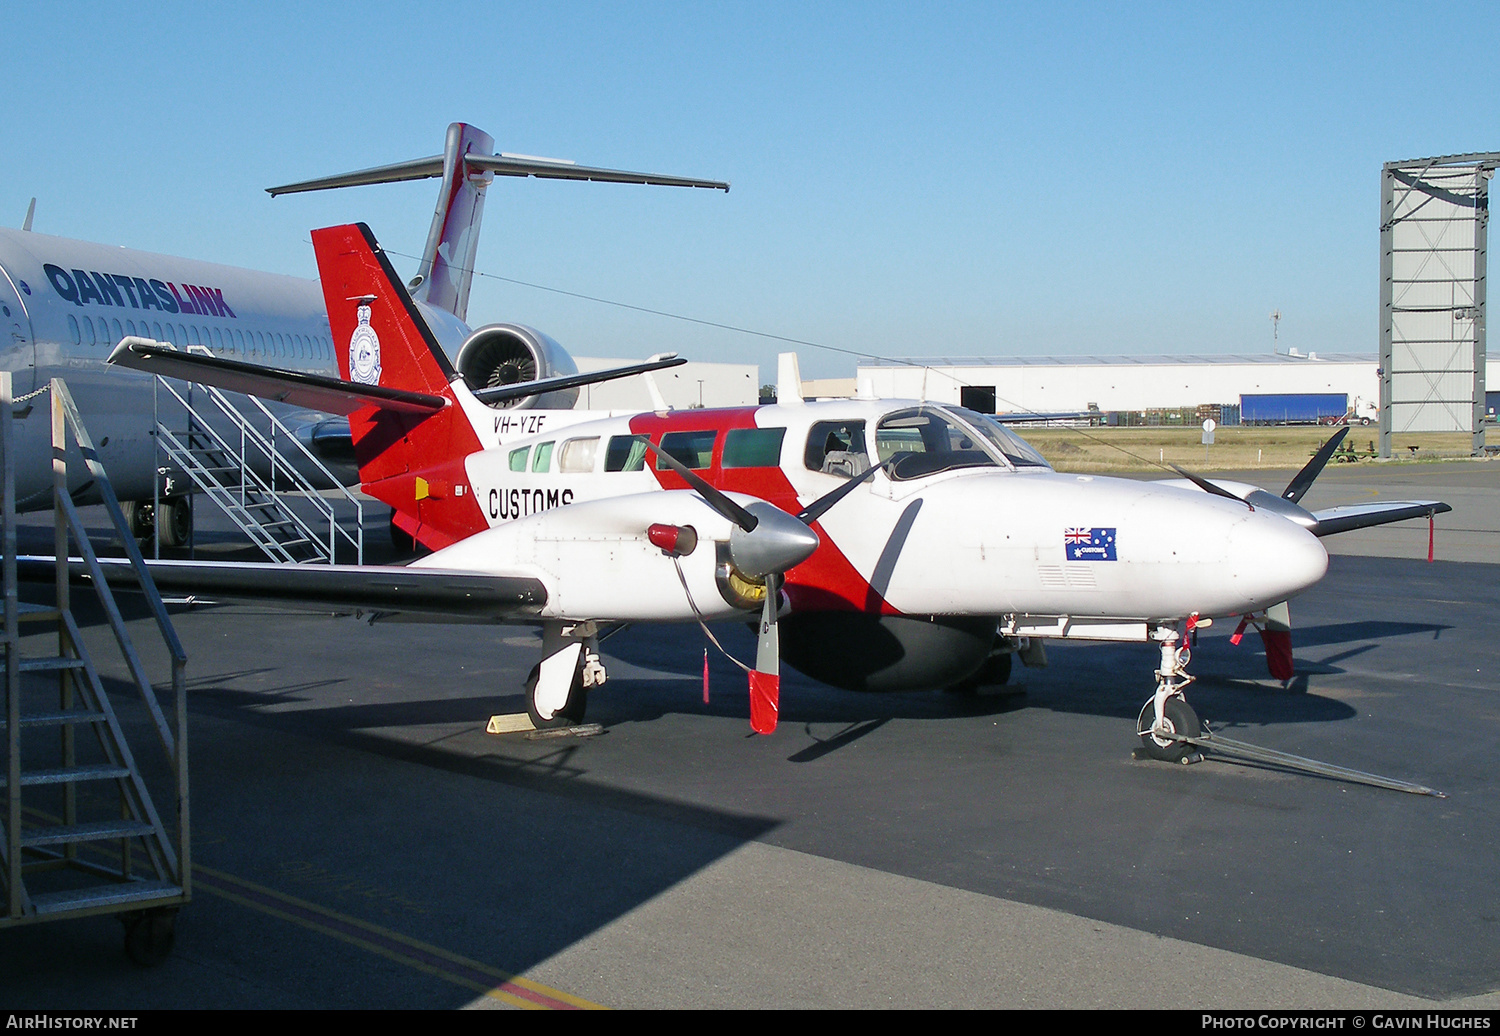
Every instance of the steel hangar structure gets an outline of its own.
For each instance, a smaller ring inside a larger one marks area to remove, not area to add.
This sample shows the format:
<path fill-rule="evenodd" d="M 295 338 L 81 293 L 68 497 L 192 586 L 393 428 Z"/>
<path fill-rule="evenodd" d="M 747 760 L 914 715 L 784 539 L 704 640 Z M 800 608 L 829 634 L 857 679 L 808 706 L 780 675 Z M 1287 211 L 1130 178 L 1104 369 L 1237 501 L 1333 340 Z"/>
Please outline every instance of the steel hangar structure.
<path fill-rule="evenodd" d="M 1500 162 L 1500 152 L 1440 156 L 1385 164 L 1382 171 L 1380 327 L 1380 457 L 1390 457 L 1392 432 L 1471 432 L 1475 454 L 1484 450 L 1486 336 L 1485 331 L 1485 284 L 1489 181 Z"/>

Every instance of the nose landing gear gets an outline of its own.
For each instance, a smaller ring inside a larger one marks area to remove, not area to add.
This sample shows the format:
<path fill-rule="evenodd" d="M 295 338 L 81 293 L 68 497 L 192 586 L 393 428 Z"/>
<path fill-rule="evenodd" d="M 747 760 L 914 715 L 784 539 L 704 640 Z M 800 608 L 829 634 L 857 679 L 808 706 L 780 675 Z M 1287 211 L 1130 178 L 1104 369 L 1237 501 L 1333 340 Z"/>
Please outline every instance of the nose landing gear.
<path fill-rule="evenodd" d="M 1181 644 L 1176 628 L 1158 627 L 1152 630 L 1152 638 L 1160 642 L 1161 662 L 1157 672 L 1157 687 L 1153 696 L 1144 704 L 1138 719 L 1137 730 L 1147 757 L 1163 761 L 1187 763 L 1200 761 L 1202 757 L 1194 745 L 1173 735 L 1197 738 L 1203 733 L 1200 720 L 1183 695 L 1183 689 L 1196 679 L 1185 671 L 1192 654 L 1187 644 Z"/>

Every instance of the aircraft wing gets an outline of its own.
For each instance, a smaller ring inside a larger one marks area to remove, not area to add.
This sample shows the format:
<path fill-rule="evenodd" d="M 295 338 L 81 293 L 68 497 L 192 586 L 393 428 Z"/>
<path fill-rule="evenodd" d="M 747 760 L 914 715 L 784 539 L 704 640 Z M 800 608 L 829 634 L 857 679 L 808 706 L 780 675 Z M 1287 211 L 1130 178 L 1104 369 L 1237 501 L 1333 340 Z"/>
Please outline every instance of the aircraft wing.
<path fill-rule="evenodd" d="M 401 567 L 147 560 L 147 567 L 159 590 L 204 596 L 277 601 L 343 609 L 434 614 L 470 620 L 528 619 L 538 614 L 549 596 L 544 585 L 534 578 L 426 568 Z M 50 578 L 56 562 L 51 558 L 20 558 L 17 567 L 24 578 Z M 99 559 L 107 578 L 127 583 L 135 581 L 128 559 Z M 69 562 L 76 579 L 88 572 L 81 560 Z"/>
<path fill-rule="evenodd" d="M 1080 420 L 1088 418 L 1097 418 L 1101 416 L 1098 411 L 1068 412 L 1034 412 L 1016 411 L 990 415 L 998 422 L 1003 424 L 1043 423 L 1052 421 L 1073 420 Z"/>
<path fill-rule="evenodd" d="M 1384 501 L 1337 506 L 1310 512 L 1317 522 L 1309 529 L 1318 537 L 1451 511 L 1451 506 L 1441 501 Z"/>

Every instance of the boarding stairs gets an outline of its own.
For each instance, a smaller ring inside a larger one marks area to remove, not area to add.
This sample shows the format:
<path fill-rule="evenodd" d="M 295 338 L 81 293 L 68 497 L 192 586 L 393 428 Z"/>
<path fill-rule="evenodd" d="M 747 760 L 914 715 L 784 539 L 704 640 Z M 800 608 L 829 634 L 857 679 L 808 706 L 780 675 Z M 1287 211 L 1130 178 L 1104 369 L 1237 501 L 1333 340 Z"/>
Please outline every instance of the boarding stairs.
<path fill-rule="evenodd" d="M 261 400 L 245 396 L 246 410 L 217 388 L 200 384 L 192 385 L 157 377 L 153 399 L 156 412 L 156 441 L 169 469 L 183 472 L 196 489 L 218 506 L 271 561 L 286 563 L 332 563 L 337 556 L 363 564 L 363 505 Z M 162 402 L 174 401 L 172 418 L 162 418 Z M 315 472 L 326 489 L 319 491 L 305 472 Z M 163 514 L 158 501 L 154 514 Z"/>
<path fill-rule="evenodd" d="M 3 466 L 3 550 L 5 717 L 4 817 L 0 819 L 0 928 L 37 921 L 114 913 L 126 924 L 126 950 L 141 964 L 157 963 L 171 948 L 176 911 L 191 896 L 185 685 L 186 657 L 124 517 L 111 484 L 63 381 L 50 382 L 54 486 L 54 561 L 27 560 L 28 578 L 45 571 L 53 582 L 54 602 L 46 606 L 19 601 L 11 374 L 0 371 L 0 462 Z M 164 642 L 171 671 L 173 717 L 170 723 L 126 627 L 68 489 L 69 432 L 125 548 Z M 145 708 L 115 708 L 71 608 L 69 547 L 89 575 L 103 613 L 123 655 L 130 678 L 125 682 Z M 159 740 L 165 761 L 144 768 L 128 737 L 143 730 Z"/>

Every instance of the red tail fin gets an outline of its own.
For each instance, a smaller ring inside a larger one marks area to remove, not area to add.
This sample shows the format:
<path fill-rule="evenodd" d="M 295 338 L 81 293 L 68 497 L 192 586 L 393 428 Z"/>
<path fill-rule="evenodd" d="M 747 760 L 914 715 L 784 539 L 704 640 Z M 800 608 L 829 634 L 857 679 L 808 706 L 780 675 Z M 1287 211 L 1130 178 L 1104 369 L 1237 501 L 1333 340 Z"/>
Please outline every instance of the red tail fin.
<path fill-rule="evenodd" d="M 436 549 L 487 527 L 467 481 L 463 459 L 482 448 L 454 395 L 450 383 L 458 376 L 367 226 L 358 224 L 320 229 L 312 233 L 340 374 L 349 380 L 441 395 L 450 402 L 444 410 L 428 415 L 406 414 L 371 406 L 350 415 L 352 439 L 365 491 L 395 508 L 397 525 L 424 545 Z"/>

